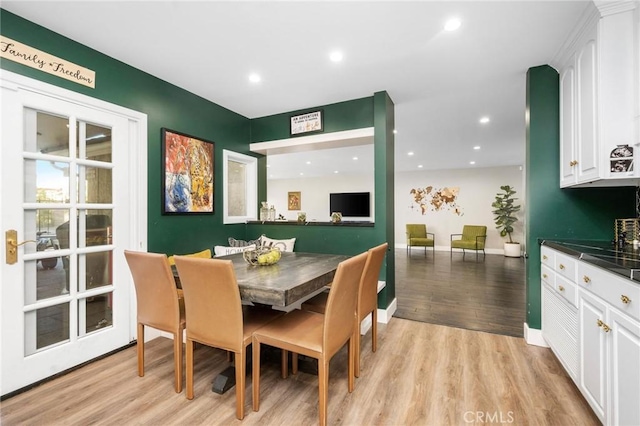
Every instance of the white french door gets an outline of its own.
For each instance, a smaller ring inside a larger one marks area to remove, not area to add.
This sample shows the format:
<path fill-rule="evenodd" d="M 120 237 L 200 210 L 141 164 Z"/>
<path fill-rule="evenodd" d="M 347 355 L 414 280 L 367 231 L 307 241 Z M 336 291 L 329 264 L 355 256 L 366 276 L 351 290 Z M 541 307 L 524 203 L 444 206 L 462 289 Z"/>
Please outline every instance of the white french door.
<path fill-rule="evenodd" d="M 135 309 L 130 277 L 122 252 L 133 245 L 136 224 L 131 219 L 140 214 L 138 205 L 132 202 L 132 158 L 130 149 L 133 123 L 130 118 L 109 110 L 14 86 L 2 81 L 2 143 L 0 147 L 2 190 L 0 201 L 2 232 L 5 237 L 0 288 L 1 318 L 1 373 L 0 392 L 4 395 L 125 345 L 133 339 L 131 319 Z"/>

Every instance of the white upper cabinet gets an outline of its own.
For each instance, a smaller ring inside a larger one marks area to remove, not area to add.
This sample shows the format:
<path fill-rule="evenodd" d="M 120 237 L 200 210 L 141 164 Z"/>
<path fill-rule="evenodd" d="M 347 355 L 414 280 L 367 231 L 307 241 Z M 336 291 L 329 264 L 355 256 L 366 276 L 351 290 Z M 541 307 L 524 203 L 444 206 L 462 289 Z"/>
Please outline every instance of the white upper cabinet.
<path fill-rule="evenodd" d="M 634 160 L 640 155 L 640 79 L 640 9 L 637 2 L 621 1 L 596 2 L 591 13 L 587 13 L 562 50 L 558 61 L 560 73 L 560 187 L 637 185 L 640 181 L 640 174 Z"/>

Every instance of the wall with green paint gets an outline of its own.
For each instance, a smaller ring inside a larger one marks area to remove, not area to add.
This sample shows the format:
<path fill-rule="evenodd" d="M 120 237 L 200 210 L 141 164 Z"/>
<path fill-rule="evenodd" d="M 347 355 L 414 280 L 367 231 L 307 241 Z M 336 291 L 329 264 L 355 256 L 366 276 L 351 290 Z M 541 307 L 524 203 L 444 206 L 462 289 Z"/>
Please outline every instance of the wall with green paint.
<path fill-rule="evenodd" d="M 379 295 L 378 303 L 380 307 L 388 307 L 395 297 L 395 293 L 393 213 L 394 187 L 393 183 L 394 163 L 393 151 L 394 105 L 386 92 L 378 92 L 372 97 L 364 98 L 288 112 L 251 120 L 251 142 L 261 142 L 289 138 L 290 116 L 321 109 L 324 115 L 324 133 L 371 127 L 375 128 L 374 143 L 375 187 L 374 207 L 376 220 L 374 227 L 322 226 L 298 226 L 271 224 L 247 224 L 247 238 L 252 238 L 264 234 L 272 238 L 287 238 L 296 237 L 296 251 L 307 251 L 324 253 L 357 254 L 385 241 L 389 243 L 390 248 L 386 263 L 381 272 L 381 279 L 386 280 L 386 287 Z M 266 164 L 259 164 L 260 182 L 266 182 Z M 266 199 L 266 186 L 259 188 L 259 199 Z"/>
<path fill-rule="evenodd" d="M 559 77 L 557 71 L 549 66 L 545 65 L 529 69 L 527 73 L 526 105 L 529 116 L 526 131 L 526 233 L 528 258 L 526 265 L 526 277 L 527 323 L 530 328 L 541 329 L 541 304 L 539 239 L 555 239 L 612 240 L 614 231 L 614 219 L 619 218 L 635 217 L 635 187 L 589 188 L 559 188 Z"/>
<path fill-rule="evenodd" d="M 249 119 L 121 62 L 6 11 L 0 9 L 0 31 L 2 35 L 95 71 L 96 75 L 96 88 L 92 89 L 7 60 L 0 61 L 1 68 L 99 99 L 145 113 L 148 118 L 148 250 L 172 254 L 196 251 L 217 244 L 225 244 L 228 236 L 244 237 L 244 225 L 222 225 L 222 149 L 227 149 L 249 154 L 247 142 L 250 138 L 250 123 Z M 161 141 L 160 136 L 162 126 L 215 142 L 215 166 L 217 179 L 215 183 L 215 214 L 191 216 L 161 216 Z"/>

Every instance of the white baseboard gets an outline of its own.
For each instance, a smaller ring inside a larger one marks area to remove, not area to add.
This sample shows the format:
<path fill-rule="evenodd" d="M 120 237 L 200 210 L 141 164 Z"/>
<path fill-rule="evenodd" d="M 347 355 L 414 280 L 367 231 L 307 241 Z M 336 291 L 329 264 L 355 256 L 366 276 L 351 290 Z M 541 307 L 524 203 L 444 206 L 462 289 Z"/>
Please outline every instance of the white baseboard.
<path fill-rule="evenodd" d="M 497 254 L 504 255 L 504 249 L 492 248 L 485 248 L 486 254 Z M 443 251 L 450 252 L 450 246 L 434 246 L 435 251 Z M 407 245 L 402 243 L 395 244 L 395 248 L 402 248 L 406 250 Z M 457 249 L 453 252 L 454 256 L 457 253 L 462 253 L 463 250 Z M 414 246 L 414 250 L 424 250 L 423 248 Z M 431 252 L 431 248 L 427 248 L 427 256 L 429 256 L 429 252 Z M 474 251 L 467 251 L 467 254 L 474 254 Z"/>
<path fill-rule="evenodd" d="M 385 309 L 378 309 L 377 312 L 377 317 L 378 323 L 388 323 L 397 309 L 397 300 L 398 299 L 394 298 L 390 305 Z"/>
<path fill-rule="evenodd" d="M 537 329 L 529 328 L 528 324 L 525 321 L 524 326 L 524 338 L 527 344 L 532 345 L 543 347 L 549 347 L 542 334 L 541 330 Z"/>

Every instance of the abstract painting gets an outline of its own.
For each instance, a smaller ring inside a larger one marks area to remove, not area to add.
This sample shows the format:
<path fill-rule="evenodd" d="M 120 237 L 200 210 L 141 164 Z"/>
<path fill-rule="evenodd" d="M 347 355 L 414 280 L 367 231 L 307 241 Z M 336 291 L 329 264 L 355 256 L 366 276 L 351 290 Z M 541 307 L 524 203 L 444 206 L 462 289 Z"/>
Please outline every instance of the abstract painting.
<path fill-rule="evenodd" d="M 214 143 L 209 141 L 164 128 L 162 128 L 162 157 L 163 161 L 162 192 L 162 214 L 214 214 Z"/>

